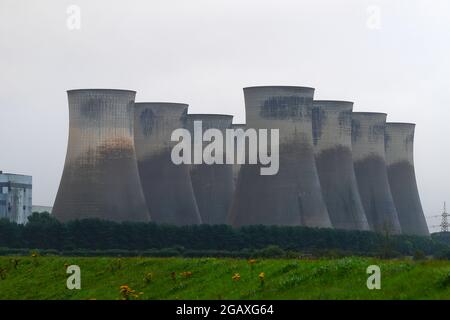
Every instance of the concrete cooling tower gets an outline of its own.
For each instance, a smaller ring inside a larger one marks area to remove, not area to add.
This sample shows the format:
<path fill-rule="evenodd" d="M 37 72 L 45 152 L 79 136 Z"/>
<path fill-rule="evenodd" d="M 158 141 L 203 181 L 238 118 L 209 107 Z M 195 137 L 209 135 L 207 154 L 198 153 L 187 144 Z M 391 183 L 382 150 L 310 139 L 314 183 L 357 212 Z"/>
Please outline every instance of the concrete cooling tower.
<path fill-rule="evenodd" d="M 235 144 L 234 159 L 234 163 L 232 168 L 233 174 L 233 184 L 235 189 L 235 185 L 236 186 L 240 169 L 241 165 L 242 164 L 238 164 L 238 158 L 241 157 L 243 158 L 241 159 L 245 159 L 245 154 L 238 154 L 237 143 L 237 142 Z M 232 124 L 230 129 L 236 130 L 240 129 L 244 131 L 246 130 L 246 125 L 244 124 Z M 244 134 L 239 134 L 241 133 L 240 131 L 236 131 L 237 136 L 236 140 L 237 141 L 237 139 L 242 139 L 244 138 Z"/>
<path fill-rule="evenodd" d="M 313 138 L 315 150 L 315 159 L 323 195 L 333 227 L 340 229 L 357 230 L 369 230 L 368 224 L 360 197 L 353 166 L 352 155 L 352 151 L 351 128 L 353 103 L 344 101 L 313 101 Z"/>
<path fill-rule="evenodd" d="M 191 167 L 191 176 L 194 192 L 203 224 L 225 224 L 227 215 L 232 201 L 233 193 L 233 166 L 230 164 L 207 164 L 203 162 L 202 164 L 193 164 Z M 202 134 L 208 129 L 217 129 L 223 134 L 223 142 L 225 146 L 225 130 L 231 127 L 233 116 L 229 115 L 207 114 L 189 114 L 187 126 L 193 136 L 194 134 L 194 121 L 202 121 Z M 225 152 L 214 154 L 223 158 L 223 163 L 225 163 Z M 203 142 L 202 148 L 211 143 L 209 142 Z M 223 150 L 226 150 L 224 145 Z"/>
<path fill-rule="evenodd" d="M 352 150 L 354 167 L 360 195 L 371 230 L 378 232 L 397 234 L 402 233 L 398 219 L 397 213 L 391 193 L 388 180 L 385 158 L 385 153 L 384 138 L 385 132 L 386 114 L 382 113 L 358 112 L 352 113 Z"/>
<path fill-rule="evenodd" d="M 233 204 L 229 217 L 231 224 L 236 227 L 259 224 L 268 225 L 298 225 L 314 227 L 332 227 L 322 195 L 320 184 L 315 164 L 314 157 L 312 134 L 312 108 L 314 89 L 303 87 L 273 86 L 244 88 L 247 129 L 279 129 L 279 172 L 274 175 L 261 175 L 260 169 L 265 166 L 260 163 L 256 164 L 245 164 L 241 166 Z M 269 137 L 268 150 L 272 150 Z"/>
<path fill-rule="evenodd" d="M 140 178 L 142 186 L 152 221 L 159 223 L 178 225 L 186 225 L 199 224 L 201 221 L 191 182 L 188 164 L 174 164 L 171 158 L 171 152 L 174 145 L 179 142 L 171 142 L 171 135 L 174 130 L 185 127 L 188 105 L 176 103 L 135 103 L 134 138 Z"/>
<path fill-rule="evenodd" d="M 87 89 L 85 90 L 68 90 L 69 110 L 69 138 L 66 159 L 62 177 L 52 213 L 61 221 L 86 218 L 98 218 L 116 221 L 149 221 L 149 216 L 139 178 L 135 152 L 133 132 L 134 103 L 135 91 L 104 89 Z"/>
<path fill-rule="evenodd" d="M 429 236 L 429 232 L 424 214 L 422 208 L 416 181 L 413 156 L 413 149 L 415 124 L 405 123 L 386 123 L 385 140 L 386 160 L 389 183 L 391 191 L 397 211 L 402 233 L 407 234 L 423 236 Z"/>

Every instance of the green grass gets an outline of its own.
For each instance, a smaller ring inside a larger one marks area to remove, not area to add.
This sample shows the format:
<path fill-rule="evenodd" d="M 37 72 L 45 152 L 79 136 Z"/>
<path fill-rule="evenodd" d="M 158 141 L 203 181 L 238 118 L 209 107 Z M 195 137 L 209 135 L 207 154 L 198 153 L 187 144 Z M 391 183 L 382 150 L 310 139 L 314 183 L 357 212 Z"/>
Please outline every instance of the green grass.
<path fill-rule="evenodd" d="M 195 258 L 124 258 L 120 259 L 103 257 L 91 258 L 63 257 L 0 257 L 0 276 L 0 299 L 121 299 L 119 289 L 120 285 L 127 285 L 138 292 L 143 292 L 139 299 L 450 299 L 450 262 L 431 260 L 420 262 L 401 260 L 380 260 L 365 258 L 354 258 L 310 260 L 282 259 L 260 259 L 251 267 L 247 260 L 239 259 Z M 67 290 L 66 285 L 66 265 L 79 265 L 81 269 L 81 290 Z M 366 268 L 373 263 L 381 267 L 381 290 L 368 290 L 366 286 L 367 277 Z M 266 273 L 263 287 L 258 276 L 262 272 Z M 148 272 L 153 274 L 152 281 L 145 281 L 145 276 Z M 242 278 L 238 281 L 233 281 L 232 277 L 237 272 Z M 193 272 L 191 277 L 182 277 L 181 272 Z M 11 259 L 20 259 L 16 269 Z M 171 272 L 176 272 L 176 281 L 171 276 Z"/>

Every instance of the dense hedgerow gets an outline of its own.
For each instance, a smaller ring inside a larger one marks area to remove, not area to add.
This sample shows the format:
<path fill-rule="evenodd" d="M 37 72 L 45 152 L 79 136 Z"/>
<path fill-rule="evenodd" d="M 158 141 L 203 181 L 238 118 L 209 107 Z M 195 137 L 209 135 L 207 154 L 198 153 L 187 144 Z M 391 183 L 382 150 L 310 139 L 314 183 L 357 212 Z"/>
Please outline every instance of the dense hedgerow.
<path fill-rule="evenodd" d="M 78 251 L 82 256 L 96 255 L 127 256 L 216 256 L 230 257 L 239 256 L 245 257 L 255 255 L 258 249 L 258 255 L 272 257 L 294 255 L 300 252 L 306 253 L 336 255 L 375 255 L 389 257 L 400 255 L 418 256 L 422 255 L 436 255 L 444 258 L 449 256 L 449 245 L 442 240 L 442 235 L 436 240 L 432 238 L 405 235 L 395 236 L 365 231 L 350 231 L 301 227 L 266 226 L 260 225 L 248 226 L 236 229 L 226 225 L 197 225 L 187 226 L 159 225 L 152 223 L 125 222 L 121 223 L 96 219 L 86 219 L 62 223 L 46 213 L 34 213 L 26 225 L 18 225 L 5 219 L 0 219 L 0 248 L 9 248 L 29 250 L 33 248 L 44 250 L 52 250 L 58 254 Z M 1 249 L 0 254 L 7 254 L 7 249 Z"/>

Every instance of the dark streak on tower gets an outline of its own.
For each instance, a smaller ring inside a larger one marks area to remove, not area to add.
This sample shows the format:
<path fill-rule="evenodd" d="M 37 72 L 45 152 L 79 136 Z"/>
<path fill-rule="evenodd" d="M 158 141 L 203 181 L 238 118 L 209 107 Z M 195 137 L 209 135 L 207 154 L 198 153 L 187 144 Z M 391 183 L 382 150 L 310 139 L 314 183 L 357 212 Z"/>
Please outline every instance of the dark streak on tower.
<path fill-rule="evenodd" d="M 238 155 L 237 143 L 238 139 L 243 139 L 244 135 L 240 135 L 238 129 L 245 131 L 246 129 L 246 125 L 244 124 L 232 124 L 231 128 L 236 131 L 236 137 L 234 153 L 233 175 L 233 180 L 234 190 L 236 186 L 241 165 L 242 164 L 238 164 L 238 158 L 241 157 L 243 158 L 241 159 L 245 159 L 245 154 L 240 154 Z"/>

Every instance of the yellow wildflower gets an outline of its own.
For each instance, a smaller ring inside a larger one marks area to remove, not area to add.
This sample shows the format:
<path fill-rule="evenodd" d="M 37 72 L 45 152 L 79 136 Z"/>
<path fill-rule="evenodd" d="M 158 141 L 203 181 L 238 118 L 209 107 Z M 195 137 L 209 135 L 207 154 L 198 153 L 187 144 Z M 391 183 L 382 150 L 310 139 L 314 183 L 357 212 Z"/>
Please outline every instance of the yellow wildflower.
<path fill-rule="evenodd" d="M 188 278 L 192 276 L 192 272 L 188 271 L 189 272 L 182 272 L 181 275 L 186 278 Z"/>
<path fill-rule="evenodd" d="M 139 298 L 139 296 L 140 295 L 136 294 L 135 290 L 131 289 L 128 285 L 124 285 L 120 286 L 120 293 L 122 297 L 123 300 L 129 300 L 132 298 Z M 140 293 L 138 294 L 142 294 L 144 293 Z"/>
<path fill-rule="evenodd" d="M 261 272 L 258 277 L 259 277 L 260 282 L 260 286 L 263 287 L 264 287 L 265 281 L 265 273 L 263 272 Z"/>
<path fill-rule="evenodd" d="M 146 274 L 144 278 L 144 281 L 147 283 L 151 282 L 153 279 L 153 274 L 154 273 L 150 272 Z"/>

